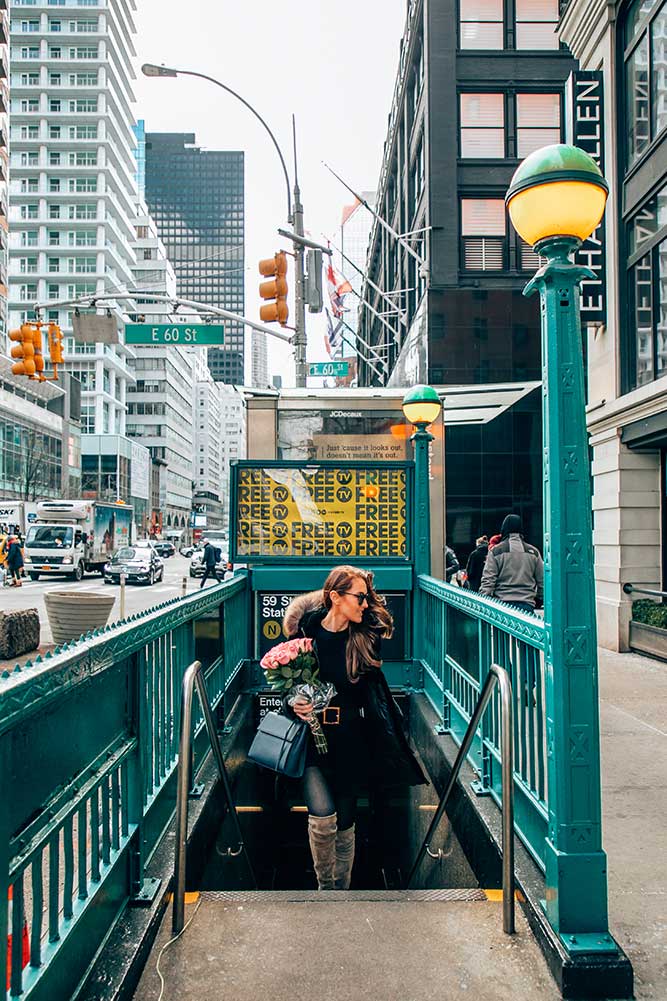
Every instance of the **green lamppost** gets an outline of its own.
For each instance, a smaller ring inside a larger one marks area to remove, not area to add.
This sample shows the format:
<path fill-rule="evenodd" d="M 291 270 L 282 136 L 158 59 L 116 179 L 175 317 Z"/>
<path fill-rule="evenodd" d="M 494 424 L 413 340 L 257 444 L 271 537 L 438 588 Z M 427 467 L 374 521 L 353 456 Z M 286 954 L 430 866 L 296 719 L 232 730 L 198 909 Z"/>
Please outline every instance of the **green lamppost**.
<path fill-rule="evenodd" d="M 405 417 L 416 429 L 410 440 L 414 443 L 415 469 L 415 516 L 414 521 L 415 541 L 415 558 L 414 563 L 415 575 L 431 573 L 430 509 L 429 488 L 429 444 L 435 438 L 427 429 L 438 417 L 442 408 L 442 403 L 436 391 L 430 386 L 416 385 L 405 394 L 402 406 Z"/>
<path fill-rule="evenodd" d="M 545 679 L 549 817 L 546 844 L 546 914 L 570 954 L 616 952 L 616 945 L 608 933 L 606 857 L 602 849 L 597 651 L 593 562 L 590 475 L 585 414 L 584 377 L 579 309 L 579 286 L 582 279 L 595 277 L 591 271 L 574 263 L 570 256 L 601 223 L 609 188 L 597 165 L 583 150 L 567 145 L 554 145 L 535 151 L 516 170 L 506 197 L 511 219 L 520 236 L 547 260 L 524 290 L 524 295 L 540 292 L 542 341 L 545 606 Z"/>

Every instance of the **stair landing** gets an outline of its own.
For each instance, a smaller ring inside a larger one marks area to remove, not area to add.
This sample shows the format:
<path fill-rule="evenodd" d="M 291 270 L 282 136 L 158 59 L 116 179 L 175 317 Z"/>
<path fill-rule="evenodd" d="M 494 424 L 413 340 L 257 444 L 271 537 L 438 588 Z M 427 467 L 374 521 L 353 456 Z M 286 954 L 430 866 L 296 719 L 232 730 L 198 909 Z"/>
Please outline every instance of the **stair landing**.
<path fill-rule="evenodd" d="M 163 1001 L 397 1001 L 516 1001 L 556 1001 L 561 997 L 522 915 L 517 908 L 517 935 L 503 935 L 500 895 L 475 889 L 423 891 L 335 891 L 319 893 L 307 891 L 216 891 L 187 895 L 186 921 L 193 919 L 181 937 L 163 952 L 159 967 L 165 981 Z M 158 1001 L 161 986 L 155 966 L 161 949 L 171 937 L 171 910 L 167 912 L 135 995 L 135 1001 Z"/>

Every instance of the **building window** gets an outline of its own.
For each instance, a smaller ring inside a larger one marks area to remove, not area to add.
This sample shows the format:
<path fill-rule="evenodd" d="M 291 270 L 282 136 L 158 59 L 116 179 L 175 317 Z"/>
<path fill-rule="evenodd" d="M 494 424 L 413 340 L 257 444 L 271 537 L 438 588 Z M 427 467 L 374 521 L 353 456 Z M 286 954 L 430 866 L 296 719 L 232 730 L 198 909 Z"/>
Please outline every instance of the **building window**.
<path fill-rule="evenodd" d="M 625 44 L 626 128 L 628 165 L 632 164 L 661 133 L 667 124 L 667 78 L 664 71 L 666 54 L 667 26 L 667 3 L 657 4 L 655 0 L 636 0 L 628 12 L 625 28 Z"/>
<path fill-rule="evenodd" d="M 516 49 L 521 50 L 557 50 L 559 46 L 559 41 L 556 29 L 559 18 L 559 7 L 558 0 L 516 0 Z"/>
<path fill-rule="evenodd" d="M 629 261 L 628 276 L 629 305 L 628 314 L 628 330 L 625 338 L 624 393 L 667 375 L 667 185 L 639 210 L 630 222 L 628 236 Z"/>
<path fill-rule="evenodd" d="M 460 155 L 464 158 L 491 158 L 502 159 L 505 155 L 505 138 L 504 93 L 468 93 L 460 95 Z"/>
<path fill-rule="evenodd" d="M 559 93 L 538 93 L 534 94 L 516 94 L 517 156 L 522 159 L 541 147 L 561 142 L 561 98 Z"/>
<path fill-rule="evenodd" d="M 502 50 L 504 46 L 504 23 L 503 0 L 460 0 L 460 45 L 462 49 Z"/>
<path fill-rule="evenodd" d="M 503 199 L 464 199 L 461 203 L 461 229 L 463 258 L 462 265 L 465 271 L 497 271 L 506 269 L 506 224 L 505 205 Z"/>

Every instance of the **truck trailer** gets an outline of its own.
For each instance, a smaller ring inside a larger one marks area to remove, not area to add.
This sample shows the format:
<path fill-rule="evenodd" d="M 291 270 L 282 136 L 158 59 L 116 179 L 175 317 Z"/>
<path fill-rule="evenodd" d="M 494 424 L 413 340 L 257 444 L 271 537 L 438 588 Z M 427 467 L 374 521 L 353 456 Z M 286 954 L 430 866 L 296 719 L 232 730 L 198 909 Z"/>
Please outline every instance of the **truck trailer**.
<path fill-rule="evenodd" d="M 44 501 L 37 505 L 37 521 L 29 526 L 25 537 L 24 556 L 25 572 L 35 581 L 42 575 L 64 575 L 80 581 L 86 571 L 103 573 L 104 567 L 115 550 L 132 543 L 133 509 L 126 504 L 83 500 Z"/>

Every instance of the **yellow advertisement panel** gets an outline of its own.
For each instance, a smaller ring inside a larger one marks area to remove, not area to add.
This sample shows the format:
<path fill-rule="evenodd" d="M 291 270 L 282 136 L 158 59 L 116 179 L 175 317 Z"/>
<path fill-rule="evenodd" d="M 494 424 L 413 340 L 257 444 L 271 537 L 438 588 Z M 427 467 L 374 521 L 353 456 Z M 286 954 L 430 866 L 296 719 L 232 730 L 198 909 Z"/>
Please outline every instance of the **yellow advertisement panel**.
<path fill-rule="evenodd" d="M 236 556 L 240 559 L 256 557 L 276 558 L 313 556 L 343 560 L 377 558 L 407 558 L 407 523 L 406 502 L 408 469 L 404 466 L 386 464 L 362 468 L 310 467 L 249 467 L 241 464 L 237 470 L 236 521 Z"/>

